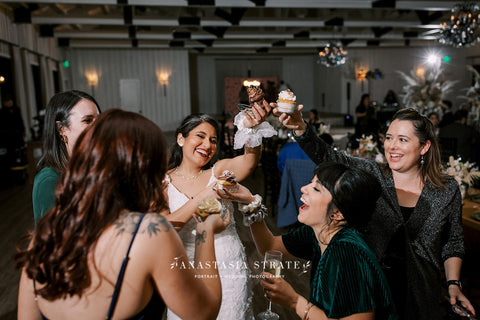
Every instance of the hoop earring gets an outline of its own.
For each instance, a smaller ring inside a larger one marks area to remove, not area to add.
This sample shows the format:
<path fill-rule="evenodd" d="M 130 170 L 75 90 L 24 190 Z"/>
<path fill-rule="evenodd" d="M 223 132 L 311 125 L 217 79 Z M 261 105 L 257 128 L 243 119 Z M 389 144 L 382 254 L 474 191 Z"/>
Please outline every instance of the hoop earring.
<path fill-rule="evenodd" d="M 425 162 L 424 159 L 424 155 L 421 155 L 420 165 L 423 166 Z"/>

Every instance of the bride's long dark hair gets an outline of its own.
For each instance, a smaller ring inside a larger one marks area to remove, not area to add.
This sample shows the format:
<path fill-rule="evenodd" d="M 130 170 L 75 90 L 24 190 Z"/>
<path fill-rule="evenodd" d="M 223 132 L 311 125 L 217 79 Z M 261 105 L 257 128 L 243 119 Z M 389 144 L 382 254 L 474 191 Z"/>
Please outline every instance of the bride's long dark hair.
<path fill-rule="evenodd" d="M 18 253 L 16 257 L 16 264 L 18 268 L 24 267 L 28 276 L 40 285 L 35 292 L 48 301 L 75 295 L 81 296 L 91 284 L 91 276 L 87 259 L 88 255 L 94 251 L 97 241 L 104 231 L 116 221 L 125 209 L 131 212 L 159 212 L 167 208 L 164 192 L 163 180 L 167 169 L 167 142 L 160 128 L 151 121 L 136 113 L 113 109 L 101 114 L 79 137 L 68 165 L 56 189 L 56 205 L 39 222 L 34 232 L 30 236 L 31 242 L 29 248 Z"/>

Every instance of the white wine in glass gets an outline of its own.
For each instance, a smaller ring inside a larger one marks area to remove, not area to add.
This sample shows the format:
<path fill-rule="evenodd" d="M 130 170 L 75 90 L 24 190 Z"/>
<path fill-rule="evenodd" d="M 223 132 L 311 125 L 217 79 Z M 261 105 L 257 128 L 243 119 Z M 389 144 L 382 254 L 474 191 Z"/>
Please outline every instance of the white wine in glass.
<path fill-rule="evenodd" d="M 270 250 L 265 253 L 263 269 L 264 271 L 272 274 L 276 277 L 280 277 L 281 275 L 282 252 L 274 250 Z M 257 315 L 259 320 L 279 320 L 279 315 L 271 311 L 271 301 L 269 300 L 268 310 L 262 312 Z"/>

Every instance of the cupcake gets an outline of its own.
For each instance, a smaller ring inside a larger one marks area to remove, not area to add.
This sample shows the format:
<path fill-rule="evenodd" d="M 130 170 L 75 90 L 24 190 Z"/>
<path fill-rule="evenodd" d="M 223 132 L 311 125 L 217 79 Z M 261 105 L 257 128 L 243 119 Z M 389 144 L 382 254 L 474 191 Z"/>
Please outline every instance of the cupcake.
<path fill-rule="evenodd" d="M 207 197 L 201 201 L 197 207 L 196 212 L 196 214 L 202 218 L 203 219 L 207 218 L 210 214 L 220 214 L 222 210 L 222 204 L 216 199 L 211 197 Z"/>
<path fill-rule="evenodd" d="M 238 191 L 238 185 L 237 180 L 235 174 L 231 171 L 229 170 L 225 170 L 219 177 L 217 181 L 217 187 L 220 191 L 225 189 L 233 193 L 237 191 Z"/>
<path fill-rule="evenodd" d="M 250 105 L 253 106 L 255 102 L 260 103 L 261 103 L 264 98 L 264 93 L 262 89 L 259 87 L 251 86 L 247 88 L 247 91 Z"/>
<path fill-rule="evenodd" d="M 296 97 L 294 93 L 288 89 L 280 92 L 278 97 L 277 104 L 277 110 L 282 113 L 292 114 L 296 109 Z"/>

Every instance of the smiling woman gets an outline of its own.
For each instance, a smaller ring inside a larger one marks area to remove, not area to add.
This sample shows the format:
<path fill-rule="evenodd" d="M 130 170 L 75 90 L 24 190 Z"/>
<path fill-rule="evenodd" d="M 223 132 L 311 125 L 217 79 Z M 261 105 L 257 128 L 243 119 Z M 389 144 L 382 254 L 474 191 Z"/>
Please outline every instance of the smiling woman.
<path fill-rule="evenodd" d="M 77 139 L 81 132 L 92 122 L 93 122 L 100 112 L 100 107 L 92 96 L 84 92 L 75 90 L 55 94 L 50 100 L 46 108 L 44 131 L 43 135 L 44 139 L 43 154 L 37 166 L 38 173 L 35 177 L 32 196 L 34 216 L 36 223 L 55 203 L 55 194 L 54 190 L 60 175 L 65 169 Z"/>
<path fill-rule="evenodd" d="M 220 198 L 214 188 L 218 178 L 226 170 L 230 170 L 236 177 L 240 181 L 246 178 L 253 170 L 259 161 L 261 146 L 249 147 L 246 142 L 243 154 L 234 158 L 222 159 L 213 164 L 213 157 L 217 149 L 219 129 L 217 122 L 211 116 L 204 114 L 194 114 L 185 118 L 176 131 L 176 142 L 172 148 L 168 172 L 166 177 L 170 214 L 165 216 L 174 226 L 178 231 L 190 259 L 194 260 L 194 247 L 197 237 L 195 230 L 195 222 L 191 217 L 204 198 Z M 222 280 L 222 305 L 217 319 L 248 319 L 252 318 L 251 301 L 251 291 L 247 268 L 236 270 L 219 269 L 219 273 Z M 225 265 L 242 263 L 246 262 L 245 250 L 236 231 L 233 217 L 230 224 L 225 231 L 215 237 L 216 257 L 218 265 Z M 252 127 L 263 122 L 270 109 L 267 102 L 252 106 L 253 115 L 245 114 L 244 127 Z M 168 320 L 180 318 L 170 310 L 168 310 Z M 232 213 L 233 207 L 230 201 L 223 204 Z"/>
<path fill-rule="evenodd" d="M 472 306 L 459 287 L 449 280 L 459 280 L 464 248 L 461 213 L 462 207 L 460 191 L 458 185 L 453 178 L 447 176 L 441 172 L 440 154 L 434 128 L 430 121 L 413 109 L 402 109 L 395 114 L 386 135 L 387 139 L 384 144 L 387 164 L 377 164 L 374 160 L 351 157 L 333 149 L 316 136 L 313 129 L 303 121 L 301 114 L 297 112 L 291 116 L 280 115 L 280 120 L 288 128 L 293 129 L 298 143 L 310 158 L 317 163 L 333 161 L 370 171 L 381 184 L 383 189 L 367 231 L 366 240 L 377 256 L 387 277 L 395 303 L 401 317 L 407 319 L 441 319 L 450 307 L 443 304 L 442 281 L 442 270 L 444 269 L 451 304 L 459 303 L 474 313 Z"/>

